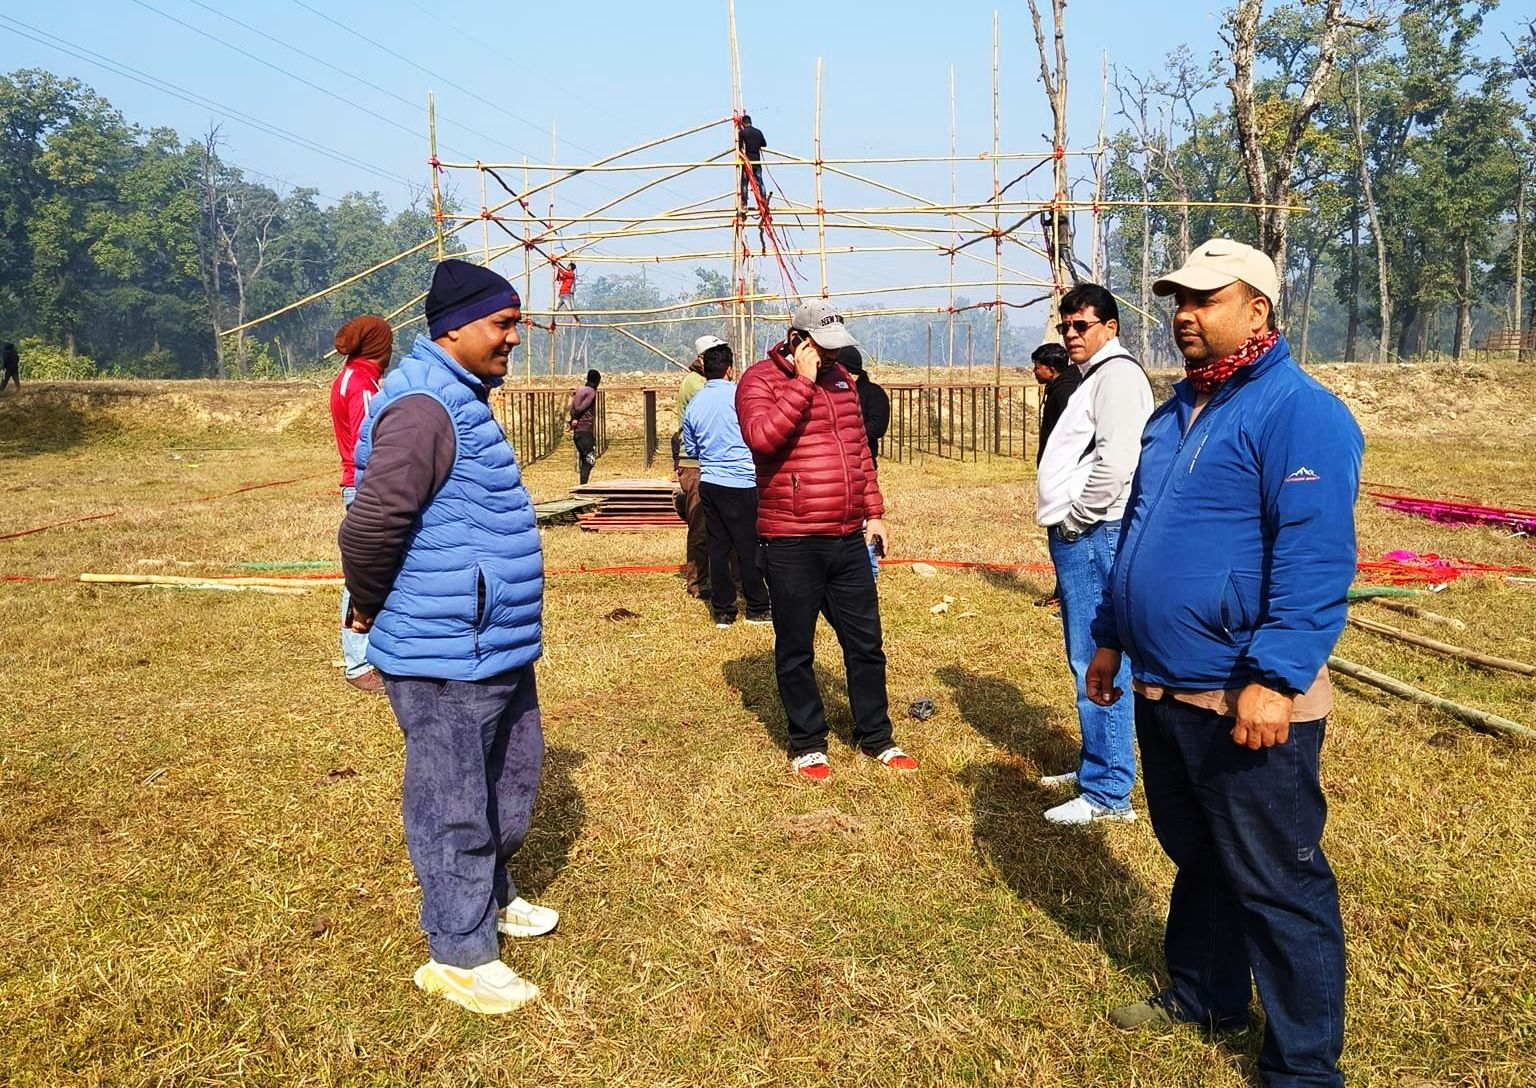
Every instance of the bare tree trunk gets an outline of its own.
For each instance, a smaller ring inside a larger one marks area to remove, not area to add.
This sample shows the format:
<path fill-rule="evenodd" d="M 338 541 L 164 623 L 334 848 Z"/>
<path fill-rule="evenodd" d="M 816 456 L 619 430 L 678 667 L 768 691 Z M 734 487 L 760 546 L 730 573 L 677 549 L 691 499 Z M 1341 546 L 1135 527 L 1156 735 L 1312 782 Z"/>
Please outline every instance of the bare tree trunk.
<path fill-rule="evenodd" d="M 1457 307 L 1457 318 L 1453 336 L 1453 358 L 1461 362 L 1470 346 L 1471 331 L 1472 289 L 1472 262 L 1470 240 L 1464 237 L 1461 243 L 1461 271 Z"/>
<path fill-rule="evenodd" d="M 1346 338 L 1343 358 L 1345 362 L 1354 362 L 1356 358 L 1356 347 L 1359 327 L 1360 237 L 1360 211 L 1358 189 L 1357 185 L 1351 216 L 1348 301 Z"/>
<path fill-rule="evenodd" d="M 1526 353 L 1526 333 L 1523 308 L 1524 250 L 1526 230 L 1525 204 L 1528 176 L 1523 164 L 1518 171 L 1515 210 L 1513 271 L 1513 302 L 1514 324 L 1517 335 L 1517 362 L 1524 362 Z"/>
<path fill-rule="evenodd" d="M 1391 307 L 1390 282 L 1385 241 L 1374 198 L 1370 174 L 1365 151 L 1359 71 L 1356 67 L 1353 72 L 1354 90 L 1354 103 L 1352 117 L 1357 153 L 1361 191 L 1365 204 L 1376 249 L 1381 329 L 1378 344 L 1376 363 L 1388 362 L 1392 312 Z"/>
<path fill-rule="evenodd" d="M 1299 362 L 1303 365 L 1310 363 L 1310 358 L 1308 345 L 1312 300 L 1317 270 L 1327 249 L 1327 240 L 1319 246 L 1318 252 L 1310 257 L 1305 275 L 1302 304 L 1300 351 Z"/>
<path fill-rule="evenodd" d="M 1326 0 L 1314 67 L 1291 107 L 1284 138 L 1272 163 L 1266 162 L 1260 130 L 1259 109 L 1255 100 L 1254 67 L 1263 0 L 1241 0 L 1229 23 L 1234 75 L 1228 84 L 1232 93 L 1244 172 L 1253 202 L 1267 207 L 1254 210 L 1260 246 L 1274 260 L 1283 292 L 1286 281 L 1287 234 L 1292 176 L 1302 139 L 1319 104 L 1322 89 L 1334 65 L 1339 35 L 1345 24 L 1342 0 Z M 1277 300 L 1277 309 L 1284 313 L 1284 299 Z"/>
<path fill-rule="evenodd" d="M 1059 150 L 1066 147 L 1067 115 L 1067 57 L 1064 36 L 1064 11 L 1066 0 L 1052 0 L 1054 47 L 1054 74 L 1036 0 L 1028 0 L 1040 62 L 1041 79 L 1052 112 L 1054 147 Z M 1066 160 L 1058 153 L 1053 164 L 1054 187 L 1052 223 L 1053 239 L 1053 308 L 1058 309 L 1064 285 L 1074 279 L 1070 262 L 1072 230 L 1070 214 L 1060 206 L 1068 200 Z"/>
<path fill-rule="evenodd" d="M 222 323 L 221 288 L 220 272 L 222 261 L 219 251 L 220 228 L 218 217 L 218 196 L 216 175 L 213 166 L 218 138 L 217 126 L 211 128 L 204 141 L 202 198 L 207 212 L 207 250 L 204 280 L 214 343 L 216 379 L 223 380 L 228 376 L 221 333 Z"/>

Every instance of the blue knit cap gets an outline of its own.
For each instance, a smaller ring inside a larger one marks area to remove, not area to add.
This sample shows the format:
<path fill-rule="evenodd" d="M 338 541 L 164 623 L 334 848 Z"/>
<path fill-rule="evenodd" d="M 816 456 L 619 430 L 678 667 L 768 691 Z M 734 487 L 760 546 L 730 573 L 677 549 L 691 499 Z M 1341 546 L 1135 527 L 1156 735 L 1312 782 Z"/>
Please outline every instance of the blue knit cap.
<path fill-rule="evenodd" d="M 489 268 L 456 259 L 447 259 L 437 265 L 425 305 L 430 338 L 436 339 L 448 332 L 507 308 L 521 306 L 519 295 L 509 281 Z"/>

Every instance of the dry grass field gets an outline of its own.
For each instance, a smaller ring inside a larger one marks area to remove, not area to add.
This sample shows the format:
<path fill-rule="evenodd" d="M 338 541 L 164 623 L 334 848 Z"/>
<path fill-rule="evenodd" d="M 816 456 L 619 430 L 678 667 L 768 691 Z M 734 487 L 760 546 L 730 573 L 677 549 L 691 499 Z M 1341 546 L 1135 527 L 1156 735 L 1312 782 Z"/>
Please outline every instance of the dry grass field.
<path fill-rule="evenodd" d="M 841 1085 L 1236 1086 L 1253 1084 L 1258 1032 L 1212 1041 L 1195 1032 L 1123 1036 L 1102 1015 L 1158 985 L 1161 921 L 1172 872 L 1145 821 L 1075 832 L 1046 828 L 1038 774 L 1067 768 L 1075 750 L 1073 711 L 1056 618 L 1031 604 L 1039 578 L 948 570 L 929 580 L 894 566 L 880 576 L 893 711 L 924 695 L 940 710 L 928 723 L 898 717 L 897 740 L 924 763 L 920 775 L 895 780 L 853 759 L 839 655 L 824 629 L 819 660 L 834 731 L 832 783 L 815 789 L 788 780 L 766 628 L 715 629 L 675 575 L 553 575 L 547 583 L 546 650 L 539 672 L 549 750 L 533 832 L 513 871 L 526 894 L 563 912 L 555 934 L 504 950 L 546 997 L 513 1017 L 484 1019 L 417 992 L 409 977 L 425 956 L 399 814 L 401 740 L 386 702 L 351 691 L 338 678 L 335 593 L 277 596 L 82 586 L 81 571 L 242 574 L 241 563 L 332 559 L 340 507 L 322 385 L 38 385 L 0 399 L 0 533 L 107 512 L 116 513 L 0 544 L 0 1085 Z M 1536 753 L 1344 681 L 1323 764 L 1332 811 L 1325 845 L 1340 879 L 1350 961 L 1346 1072 L 1352 1086 L 1523 1088 L 1536 1083 Z M 1536 506 L 1536 370 L 1322 368 L 1368 430 L 1366 478 L 1417 494 Z M 1032 463 L 883 465 L 896 556 L 1035 563 L 1046 555 L 1032 516 Z M 1351 630 L 1340 653 L 1452 698 L 1536 725 L 1536 680 L 1484 671 Z M 1536 585 L 1464 577 L 1432 605 L 1469 625 L 1450 641 L 1536 661 Z M 1536 565 L 1533 548 L 1490 529 L 1441 527 L 1361 504 L 1361 555 L 1402 548 L 1488 562 Z M 544 533 L 551 568 L 680 559 L 682 533 L 603 536 L 557 526 Z M 573 475 L 566 449 L 527 472 L 536 498 L 562 495 Z M 620 436 L 596 476 L 639 476 L 639 439 Z M 1377 609 L 1375 618 L 1443 638 L 1446 632 Z M 928 611 L 943 594 L 958 599 L 946 616 Z"/>

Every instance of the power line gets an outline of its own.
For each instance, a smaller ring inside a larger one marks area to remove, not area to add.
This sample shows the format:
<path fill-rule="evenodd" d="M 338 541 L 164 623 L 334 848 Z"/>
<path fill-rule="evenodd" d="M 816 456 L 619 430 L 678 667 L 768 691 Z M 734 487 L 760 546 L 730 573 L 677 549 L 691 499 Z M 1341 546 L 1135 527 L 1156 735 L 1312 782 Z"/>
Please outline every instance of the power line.
<path fill-rule="evenodd" d="M 6 15 L 0 15 L 0 23 L 14 34 L 112 72 L 154 90 L 251 126 L 262 132 L 388 181 L 404 185 L 408 190 L 418 187 L 418 183 L 375 167 L 368 163 L 324 146 L 283 128 L 207 98 L 185 88 L 83 47 L 76 47 L 47 32 Z"/>

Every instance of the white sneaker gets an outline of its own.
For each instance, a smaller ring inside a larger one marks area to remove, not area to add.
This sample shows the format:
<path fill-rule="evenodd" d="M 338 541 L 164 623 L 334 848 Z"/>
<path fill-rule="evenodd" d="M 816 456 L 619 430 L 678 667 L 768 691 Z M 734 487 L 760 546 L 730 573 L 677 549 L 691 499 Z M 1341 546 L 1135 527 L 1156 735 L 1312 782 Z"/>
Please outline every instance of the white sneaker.
<path fill-rule="evenodd" d="M 539 997 L 539 989 L 535 984 L 521 978 L 502 961 L 497 960 L 469 969 L 458 968 L 430 960 L 415 972 L 414 982 L 423 991 L 441 996 L 472 1011 L 488 1015 L 498 1015 L 508 1013 Z"/>
<path fill-rule="evenodd" d="M 1131 822 L 1137 819 L 1134 812 L 1128 805 L 1125 809 L 1115 810 L 1102 807 L 1081 796 L 1045 811 L 1044 816 L 1047 821 L 1059 825 L 1084 825 L 1103 820 Z"/>
<path fill-rule="evenodd" d="M 497 911 L 497 928 L 500 933 L 515 937 L 536 937 L 546 934 L 555 929 L 559 921 L 558 911 L 530 903 L 518 896 L 505 907 Z"/>
<path fill-rule="evenodd" d="M 1074 771 L 1060 774 L 1042 776 L 1039 781 L 1040 786 L 1052 789 L 1075 787 L 1078 785 L 1078 773 Z"/>

